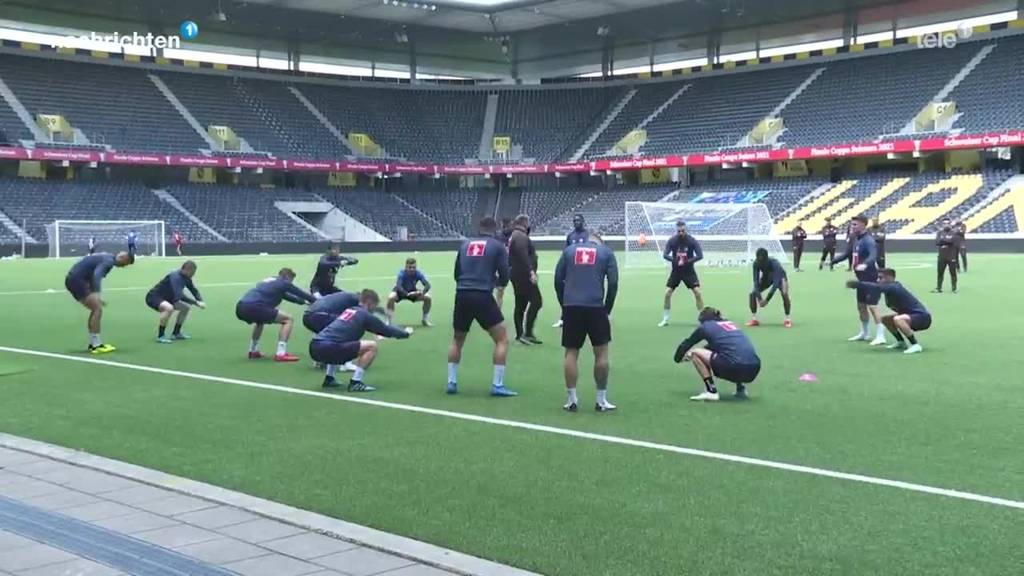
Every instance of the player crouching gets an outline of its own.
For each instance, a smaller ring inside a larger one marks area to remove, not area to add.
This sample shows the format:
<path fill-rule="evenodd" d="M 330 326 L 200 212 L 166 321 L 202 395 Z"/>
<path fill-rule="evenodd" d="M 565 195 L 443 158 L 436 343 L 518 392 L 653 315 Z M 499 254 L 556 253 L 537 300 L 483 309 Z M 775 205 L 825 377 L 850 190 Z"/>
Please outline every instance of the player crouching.
<path fill-rule="evenodd" d="M 159 313 L 158 342 L 166 345 L 176 340 L 186 340 L 191 337 L 181 332 L 184 323 L 188 316 L 191 306 L 196 306 L 201 309 L 206 308 L 201 295 L 192 280 L 197 269 L 197 264 L 190 260 L 183 263 L 180 269 L 169 273 L 146 294 L 145 301 L 148 306 Z M 177 310 L 177 318 L 170 338 L 166 337 L 166 329 L 169 319 Z M 191 293 L 191 297 L 184 293 L 185 288 Z"/>
<path fill-rule="evenodd" d="M 425 276 L 417 267 L 417 260 L 413 258 L 408 258 L 404 267 L 398 274 L 395 287 L 389 295 L 386 307 L 387 321 L 390 325 L 393 321 L 396 304 L 404 300 L 415 303 L 422 302 L 422 317 L 421 322 L 424 327 L 433 327 L 429 317 L 432 304 L 432 298 L 429 292 L 432 286 Z"/>
<path fill-rule="evenodd" d="M 790 318 L 791 304 L 787 274 L 779 261 L 769 256 L 766 248 L 759 248 L 756 252 L 756 256 L 753 265 L 753 289 L 750 295 L 750 309 L 753 317 L 745 325 L 752 327 L 760 326 L 758 315 L 759 309 L 765 308 L 777 291 L 781 294 L 785 316 L 783 326 L 790 329 L 793 325 Z M 766 290 L 770 290 L 766 297 L 762 297 L 762 293 Z"/>
<path fill-rule="evenodd" d="M 719 394 L 714 382 L 715 376 L 736 384 L 736 398 L 747 398 L 746 385 L 755 380 L 761 368 L 761 362 L 749 338 L 733 323 L 722 318 L 721 312 L 711 307 L 706 307 L 700 313 L 698 319 L 699 325 L 691 335 L 677 347 L 674 357 L 675 362 L 690 361 L 704 382 L 705 391 L 690 398 L 695 401 L 719 401 Z M 690 349 L 702 340 L 708 341 L 706 347 L 693 350 Z"/>
<path fill-rule="evenodd" d="M 924 350 L 916 338 L 916 332 L 927 330 L 931 326 L 932 318 L 925 306 L 896 279 L 896 271 L 887 268 L 879 271 L 877 283 L 851 280 L 847 282 L 847 287 L 853 289 L 876 289 L 884 295 L 887 306 L 896 313 L 881 317 L 882 323 L 897 340 L 886 348 L 890 349 L 904 349 L 904 354 L 917 354 Z M 906 340 L 911 344 L 907 348 Z"/>
<path fill-rule="evenodd" d="M 287 352 L 287 342 L 290 336 L 293 324 L 292 316 L 277 309 L 283 299 L 298 304 L 314 303 L 317 299 L 293 284 L 296 274 L 289 268 L 282 268 L 276 277 L 267 278 L 246 293 L 236 305 L 236 316 L 239 320 L 253 325 L 252 336 L 248 355 L 249 359 L 259 359 L 264 357 L 259 350 L 259 342 L 265 324 L 277 323 L 281 325 L 274 361 L 279 362 L 296 362 L 299 358 Z"/>
<path fill-rule="evenodd" d="M 413 332 L 412 328 L 400 329 L 386 324 L 370 312 L 381 304 L 378 294 L 372 290 L 363 290 L 359 297 L 359 306 L 346 309 L 312 339 L 309 348 L 310 355 L 316 361 L 327 365 L 323 388 L 337 388 L 341 386 L 334 378 L 336 367 L 355 360 L 356 368 L 347 389 L 351 392 L 373 392 L 375 388 L 364 383 L 364 373 L 373 364 L 378 352 L 378 343 L 372 340 L 360 341 L 366 331 L 383 336 L 400 339 L 408 338 Z"/>
<path fill-rule="evenodd" d="M 322 297 L 308 307 L 303 314 L 302 320 L 303 326 L 314 334 L 319 333 L 330 324 L 342 313 L 346 310 L 360 305 L 360 294 L 346 291 L 339 291 Z M 356 365 L 348 361 L 344 366 L 343 371 L 355 371 Z M 323 364 L 316 362 L 316 368 L 322 368 Z"/>

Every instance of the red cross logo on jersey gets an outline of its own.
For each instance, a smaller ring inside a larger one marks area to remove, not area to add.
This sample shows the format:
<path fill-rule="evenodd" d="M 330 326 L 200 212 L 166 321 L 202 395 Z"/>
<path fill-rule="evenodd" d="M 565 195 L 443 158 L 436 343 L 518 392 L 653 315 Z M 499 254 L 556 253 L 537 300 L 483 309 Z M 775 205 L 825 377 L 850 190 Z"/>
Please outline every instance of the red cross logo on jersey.
<path fill-rule="evenodd" d="M 578 247 L 575 252 L 575 265 L 587 265 L 592 266 L 596 264 L 597 256 L 597 250 L 593 248 Z"/>
<path fill-rule="evenodd" d="M 352 308 L 353 309 L 348 309 L 342 312 L 342 313 L 339 317 L 340 320 L 347 322 L 351 320 L 356 314 L 356 309 Z"/>
<path fill-rule="evenodd" d="M 682 266 L 686 264 L 688 260 L 688 254 L 685 252 L 681 252 L 677 254 L 677 265 Z"/>
<path fill-rule="evenodd" d="M 722 321 L 717 323 L 722 329 L 728 332 L 739 330 L 734 323 L 730 321 Z"/>
<path fill-rule="evenodd" d="M 487 241 L 474 241 L 469 243 L 467 254 L 471 257 L 481 257 L 485 255 Z"/>

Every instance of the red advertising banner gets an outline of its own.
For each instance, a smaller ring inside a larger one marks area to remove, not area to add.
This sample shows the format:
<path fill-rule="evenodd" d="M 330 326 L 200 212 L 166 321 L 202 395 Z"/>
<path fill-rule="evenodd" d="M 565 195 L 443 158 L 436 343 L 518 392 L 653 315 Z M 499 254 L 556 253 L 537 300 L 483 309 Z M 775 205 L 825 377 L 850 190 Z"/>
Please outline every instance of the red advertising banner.
<path fill-rule="evenodd" d="M 950 150 L 1024 146 L 1024 131 L 1009 132 L 876 142 L 777 149 L 726 151 L 680 155 L 602 160 L 561 164 L 481 165 L 441 165 L 408 163 L 387 164 L 370 161 L 298 160 L 260 157 L 231 157 L 196 155 L 166 155 L 120 152 L 101 152 L 88 150 L 5 147 L 0 147 L 0 159 L 139 165 L 165 165 L 169 166 L 280 169 L 291 170 L 402 174 L 443 174 L 466 175 L 502 174 L 584 173 L 592 171 L 613 171 L 815 159 L 931 152 Z"/>

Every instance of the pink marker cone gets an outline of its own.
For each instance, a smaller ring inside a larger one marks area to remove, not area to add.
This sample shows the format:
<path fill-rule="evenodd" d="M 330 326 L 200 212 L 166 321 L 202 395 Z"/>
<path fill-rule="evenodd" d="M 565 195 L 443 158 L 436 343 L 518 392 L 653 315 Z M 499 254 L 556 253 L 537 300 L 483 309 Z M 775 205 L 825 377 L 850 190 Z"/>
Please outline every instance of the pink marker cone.
<path fill-rule="evenodd" d="M 815 374 L 811 373 L 806 373 L 799 376 L 799 381 L 804 382 L 817 382 L 818 378 Z"/>

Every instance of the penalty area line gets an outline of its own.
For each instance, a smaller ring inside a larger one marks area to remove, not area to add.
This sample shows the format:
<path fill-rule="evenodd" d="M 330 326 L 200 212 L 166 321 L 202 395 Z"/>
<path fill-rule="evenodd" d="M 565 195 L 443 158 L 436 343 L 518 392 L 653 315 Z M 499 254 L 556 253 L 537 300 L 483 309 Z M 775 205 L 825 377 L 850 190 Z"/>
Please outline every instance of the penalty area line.
<path fill-rule="evenodd" d="M 33 350 L 0 346 L 1 352 L 76 362 L 231 385 L 350 403 L 434 416 L 581 439 L 628 447 L 639 448 L 821 477 L 842 480 L 988 504 L 1003 507 L 1024 510 L 1024 501 L 1020 501 L 872 476 L 704 450 L 669 444 L 634 439 L 472 414 L 344 395 L 190 372 Z"/>

